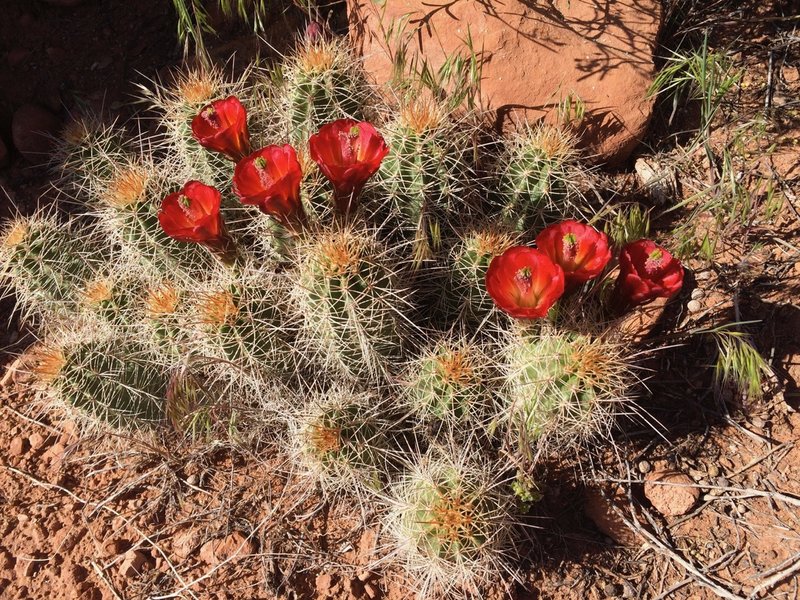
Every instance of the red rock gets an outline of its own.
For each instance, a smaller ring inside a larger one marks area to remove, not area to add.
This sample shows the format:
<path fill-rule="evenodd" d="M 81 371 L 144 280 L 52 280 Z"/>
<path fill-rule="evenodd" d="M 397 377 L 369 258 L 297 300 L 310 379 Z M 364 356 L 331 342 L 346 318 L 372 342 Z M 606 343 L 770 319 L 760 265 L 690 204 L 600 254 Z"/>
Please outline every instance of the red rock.
<path fill-rule="evenodd" d="M 34 164 L 42 164 L 47 161 L 57 135 L 61 125 L 60 119 L 50 111 L 40 106 L 29 104 L 21 106 L 15 112 L 12 119 L 12 138 L 14 145 L 26 160 Z"/>
<path fill-rule="evenodd" d="M 40 433 L 36 432 L 29 436 L 28 441 L 32 450 L 38 450 L 43 445 L 45 440 L 43 436 Z"/>
<path fill-rule="evenodd" d="M 380 83 L 386 83 L 392 75 L 392 56 L 397 46 L 396 41 L 387 43 L 383 32 L 404 20 L 409 59 L 423 54 L 434 71 L 442 65 L 446 56 L 468 52 L 463 40 L 470 34 L 481 64 L 481 104 L 495 112 L 497 125 L 506 130 L 522 120 L 556 119 L 558 104 L 571 94 L 581 99 L 586 109 L 583 125 L 583 142 L 599 161 L 617 165 L 625 160 L 644 135 L 652 113 L 653 99 L 646 96 L 654 75 L 653 53 L 661 24 L 661 3 L 657 0 L 642 0 L 635 2 L 602 2 L 598 0 L 574 0 L 557 3 L 533 3 L 527 0 L 477 1 L 431 3 L 427 0 L 409 0 L 377 3 L 372 0 L 348 0 L 348 12 L 356 43 L 364 56 L 366 70 Z"/>
<path fill-rule="evenodd" d="M 141 550 L 129 550 L 124 556 L 120 569 L 121 575 L 126 578 L 134 578 L 142 573 L 146 570 L 152 567 L 152 560 L 150 556 Z"/>
<path fill-rule="evenodd" d="M 243 556 L 254 554 L 256 550 L 255 545 L 240 532 L 235 532 L 225 537 L 207 542 L 200 548 L 200 558 L 208 564 L 213 566 L 226 561 L 235 556 Z"/>
<path fill-rule="evenodd" d="M 693 480 L 683 473 L 667 470 L 659 470 L 648 475 L 645 481 L 644 491 L 645 495 L 655 509 L 665 516 L 680 516 L 689 512 L 699 500 L 700 491 Z"/>
<path fill-rule="evenodd" d="M 29 444 L 28 440 L 20 436 L 16 436 L 11 442 L 9 448 L 9 452 L 11 456 L 16 456 L 18 457 L 24 455 L 27 451 Z"/>

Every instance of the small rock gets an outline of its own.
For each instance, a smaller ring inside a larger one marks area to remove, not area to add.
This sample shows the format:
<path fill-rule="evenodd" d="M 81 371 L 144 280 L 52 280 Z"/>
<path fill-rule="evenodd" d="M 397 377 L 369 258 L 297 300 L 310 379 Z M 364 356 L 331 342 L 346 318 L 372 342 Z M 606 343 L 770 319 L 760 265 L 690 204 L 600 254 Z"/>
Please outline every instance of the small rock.
<path fill-rule="evenodd" d="M 639 461 L 638 468 L 638 469 L 641 474 L 644 474 L 649 473 L 652 467 L 649 461 L 645 460 Z"/>
<path fill-rule="evenodd" d="M 719 467 L 714 463 L 710 463 L 707 468 L 707 473 L 709 477 L 713 478 L 717 477 L 720 473 Z"/>
<path fill-rule="evenodd" d="M 661 470 L 653 473 L 647 477 L 644 488 L 645 495 L 655 509 L 665 516 L 680 516 L 689 512 L 697 502 L 700 496 L 700 490 L 694 486 L 694 481 L 684 474 L 676 471 Z"/>
<path fill-rule="evenodd" d="M 698 312 L 703 309 L 703 304 L 697 300 L 690 300 L 687 304 L 687 308 L 690 313 L 694 313 Z"/>
<path fill-rule="evenodd" d="M 238 555 L 243 556 L 254 554 L 256 550 L 255 545 L 240 532 L 235 532 L 225 537 L 207 542 L 201 547 L 200 553 L 200 557 L 203 561 L 212 566 L 216 565 Z"/>
<path fill-rule="evenodd" d="M 378 591 L 376 587 L 371 583 L 368 582 L 364 584 L 364 591 L 369 598 L 372 599 L 376 598 L 378 595 Z"/>
<path fill-rule="evenodd" d="M 192 474 L 188 476 L 186 481 L 188 485 L 192 486 L 196 486 L 199 482 L 199 478 L 196 474 Z"/>
<path fill-rule="evenodd" d="M 695 275 L 695 280 L 698 281 L 702 281 L 709 280 L 711 277 L 711 272 L 709 271 L 700 271 L 702 272 L 697 272 Z"/>
<path fill-rule="evenodd" d="M 173 536 L 173 552 L 176 557 L 183 560 L 189 557 L 195 549 L 199 547 L 202 541 L 202 538 L 199 529 L 187 528 L 179 531 Z"/>
<path fill-rule="evenodd" d="M 28 439 L 18 436 L 13 439 L 9 447 L 9 452 L 11 456 L 21 456 L 27 452 L 29 445 Z"/>
<path fill-rule="evenodd" d="M 110 540 L 105 544 L 103 548 L 107 556 L 114 557 L 127 552 L 131 546 L 131 542 L 124 540 Z"/>
<path fill-rule="evenodd" d="M 123 577 L 127 578 L 131 578 L 135 577 L 151 567 L 152 567 L 152 559 L 146 553 L 141 550 L 129 550 L 124 556 L 123 561 L 120 567 L 120 572 Z"/>
<path fill-rule="evenodd" d="M 766 423 L 761 417 L 756 416 L 751 419 L 751 422 L 754 427 L 761 429 L 763 429 Z"/>
<path fill-rule="evenodd" d="M 40 433 L 36 432 L 31 434 L 28 439 L 31 449 L 35 451 L 42 447 L 44 443 L 45 439 Z"/>
<path fill-rule="evenodd" d="M 34 164 L 44 164 L 48 158 L 61 125 L 60 119 L 54 114 L 43 107 L 31 104 L 26 104 L 17 109 L 12 118 L 12 136 L 13 144 L 26 160 Z"/>
<path fill-rule="evenodd" d="M 627 500 L 620 489 L 608 489 L 607 494 L 610 499 L 606 498 L 601 490 L 597 488 L 589 488 L 585 489 L 584 508 L 585 513 L 595 524 L 599 530 L 621 545 L 635 546 L 639 541 L 635 533 L 628 527 L 617 513 L 613 510 L 612 505 L 619 507 L 622 511 L 626 510 Z"/>
<path fill-rule="evenodd" d="M 4 548 L 0 548 L 0 573 L 8 571 L 12 571 L 14 569 L 15 561 L 11 554 L 6 550 Z"/>
<path fill-rule="evenodd" d="M 691 295 L 691 299 L 695 300 L 699 300 L 703 298 L 705 294 L 704 290 L 700 288 L 696 288 L 692 290 Z"/>
<path fill-rule="evenodd" d="M 603 591 L 606 597 L 610 597 L 614 598 L 618 597 L 622 595 L 623 589 L 621 585 L 615 584 L 613 583 L 609 583 L 604 586 Z"/>

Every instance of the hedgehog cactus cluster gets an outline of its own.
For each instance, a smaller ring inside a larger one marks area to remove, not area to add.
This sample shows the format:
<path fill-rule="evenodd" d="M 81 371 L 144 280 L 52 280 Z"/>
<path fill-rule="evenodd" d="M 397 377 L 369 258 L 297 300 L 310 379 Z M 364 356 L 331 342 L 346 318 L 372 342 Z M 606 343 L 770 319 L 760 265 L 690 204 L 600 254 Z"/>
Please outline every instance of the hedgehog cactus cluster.
<path fill-rule="evenodd" d="M 255 64 L 234 82 L 213 71 L 188 71 L 147 94 L 161 116 L 161 129 L 154 136 L 137 138 L 90 120 L 70 127 L 61 146 L 62 189 L 85 209 L 67 221 L 53 213 L 21 217 L 7 225 L 0 241 L 3 274 L 15 292 L 20 311 L 37 326 L 41 339 L 28 360 L 43 390 L 95 423 L 127 428 L 171 428 L 195 443 L 224 434 L 243 442 L 255 421 L 271 422 L 274 437 L 325 493 L 368 497 L 383 510 L 390 553 L 432 595 L 480 594 L 481 584 L 512 567 L 520 471 L 527 482 L 546 477 L 544 458 L 578 448 L 609 432 L 614 418 L 636 392 L 633 353 L 617 326 L 625 312 L 653 298 L 673 296 L 682 285 L 682 267 L 666 250 L 645 239 L 615 248 L 600 228 L 571 179 L 584 175 L 570 132 L 542 124 L 479 145 L 493 135 L 476 114 L 449 106 L 414 80 L 393 101 L 368 86 L 345 41 L 319 35 L 303 40 L 285 66 L 268 71 Z"/>

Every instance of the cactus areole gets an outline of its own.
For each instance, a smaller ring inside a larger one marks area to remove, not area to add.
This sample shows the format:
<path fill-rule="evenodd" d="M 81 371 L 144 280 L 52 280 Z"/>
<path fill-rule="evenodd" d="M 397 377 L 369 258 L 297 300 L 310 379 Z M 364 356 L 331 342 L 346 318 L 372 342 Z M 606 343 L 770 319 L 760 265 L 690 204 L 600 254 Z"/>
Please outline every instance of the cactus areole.
<path fill-rule="evenodd" d="M 222 154 L 235 162 L 248 154 L 250 150 L 250 144 L 246 110 L 237 97 L 231 96 L 225 99 L 218 100 L 204 107 L 193 119 L 191 125 L 192 135 L 197 142 L 206 149 Z"/>
<path fill-rule="evenodd" d="M 340 213 L 347 214 L 352 210 L 365 183 L 379 168 L 382 161 L 389 151 L 388 147 L 384 139 L 369 122 L 358 122 L 351 119 L 340 119 L 325 125 L 309 139 L 310 156 L 319 166 L 322 172 L 334 187 L 336 208 Z"/>
<path fill-rule="evenodd" d="M 601 273 L 611 259 L 611 253 L 606 234 L 598 231 L 591 226 L 572 220 L 568 220 L 547 227 L 536 236 L 536 247 L 563 269 L 567 287 L 579 284 L 595 278 Z"/>
<path fill-rule="evenodd" d="M 619 256 L 620 272 L 614 292 L 613 305 L 616 310 L 621 311 L 649 302 L 659 297 L 668 298 L 676 294 L 682 288 L 684 272 L 680 262 L 664 249 L 649 240 L 642 239 L 631 243 L 623 248 Z"/>
<path fill-rule="evenodd" d="M 544 317 L 552 306 L 563 294 L 565 283 L 564 272 L 561 267 L 554 263 L 543 252 L 524 246 L 514 246 L 493 259 L 489 266 L 486 276 L 486 290 L 499 308 L 513 317 L 525 319 L 532 319 Z"/>
<path fill-rule="evenodd" d="M 302 228 L 306 222 L 306 215 L 303 208 L 300 196 L 302 172 L 295 150 L 290 144 L 281 146 L 273 145 L 267 146 L 251 154 L 238 162 L 235 168 L 233 182 L 233 190 L 243 203 L 258 206 L 262 212 L 269 215 L 288 228 L 294 230 Z"/>

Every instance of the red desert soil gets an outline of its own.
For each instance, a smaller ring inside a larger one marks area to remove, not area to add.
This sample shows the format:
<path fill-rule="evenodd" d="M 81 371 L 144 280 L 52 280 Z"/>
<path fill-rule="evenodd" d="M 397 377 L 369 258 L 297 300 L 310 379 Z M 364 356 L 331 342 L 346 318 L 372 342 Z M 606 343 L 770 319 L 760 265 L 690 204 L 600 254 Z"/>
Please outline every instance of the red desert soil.
<path fill-rule="evenodd" d="M 525 545 L 518 583 L 497 584 L 489 599 L 716 598 L 716 594 L 696 582 L 702 578 L 731 598 L 799 598 L 798 572 L 793 569 L 800 559 L 800 345 L 800 267 L 797 195 L 800 191 L 797 154 L 797 122 L 780 132 L 778 149 L 769 161 L 755 150 L 754 163 L 766 173 L 777 171 L 788 201 L 776 221 L 748 231 L 760 244 L 730 237 L 722 243 L 712 268 L 698 260 L 689 264 L 693 282 L 668 311 L 682 331 L 732 320 L 760 320 L 754 339 L 777 373 L 764 400 L 741 403 L 730 393 L 725 404 L 715 401 L 707 365 L 715 358 L 705 343 L 689 339 L 684 347 L 660 353 L 649 364 L 659 376 L 644 407 L 662 426 L 660 436 L 633 424 L 619 441 L 622 462 L 612 455 L 597 468 L 601 481 L 587 494 L 569 467 L 552 475 L 530 517 L 532 543 Z M 77 422 L 30 391 L 22 374 L 11 369 L 2 380 L 0 404 L 0 597 L 20 600 L 176 598 L 219 599 L 286 598 L 342 600 L 413 598 L 414 585 L 392 569 L 368 569 L 387 557 L 377 526 L 361 528 L 361 510 L 370 518 L 370 506 L 357 507 L 345 500 L 325 502 L 267 440 L 244 451 L 223 443 L 197 448 L 162 439 L 116 437 L 82 430 Z M 171 8 L 166 0 L 110 1 L 89 0 L 67 9 L 44 1 L 6 0 L 0 25 L 0 136 L 9 143 L 13 111 L 33 101 L 63 118 L 81 104 L 125 115 L 135 86 L 181 60 Z M 0 168 L 0 217 L 14 212 L 6 195 L 25 213 L 38 203 L 49 203 L 50 173 L 31 166 L 14 153 L 7 168 Z M 31 339 L 15 319 L 0 337 L 7 367 Z M 250 37 L 231 28 L 213 50 L 220 58 L 255 49 Z M 749 91 L 741 101 L 763 102 L 764 63 L 747 58 Z M 779 70 L 780 94 L 797 97 L 800 64 L 784 61 Z M 266 35 L 280 49 L 301 20 L 290 15 Z M 14 301 L 5 299 L 0 306 L 9 315 Z M 681 474 L 680 478 L 655 476 L 660 471 Z"/>

